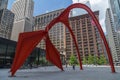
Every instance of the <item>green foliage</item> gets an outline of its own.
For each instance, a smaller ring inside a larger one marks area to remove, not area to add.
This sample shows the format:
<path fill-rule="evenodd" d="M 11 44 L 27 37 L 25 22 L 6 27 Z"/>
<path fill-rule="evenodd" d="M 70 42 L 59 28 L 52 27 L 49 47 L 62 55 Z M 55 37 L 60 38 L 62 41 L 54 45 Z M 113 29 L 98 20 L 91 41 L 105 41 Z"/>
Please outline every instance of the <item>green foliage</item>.
<path fill-rule="evenodd" d="M 44 57 L 40 59 L 40 64 L 44 65 L 45 63 L 46 65 L 47 61 L 45 57 Z"/>
<path fill-rule="evenodd" d="M 104 55 L 100 55 L 99 63 L 97 64 L 102 65 L 107 64 L 107 63 L 106 59 Z"/>
<path fill-rule="evenodd" d="M 83 60 L 83 64 L 94 64 L 103 65 L 107 64 L 107 63 L 106 59 L 104 55 L 100 55 L 99 59 L 98 56 L 96 56 L 89 54 L 88 58 L 86 59 L 84 56 Z"/>
<path fill-rule="evenodd" d="M 39 59 L 39 63 L 37 58 L 36 57 L 35 64 L 44 66 L 49 64 L 49 63 L 46 59 L 45 57 L 40 57 Z"/>
<path fill-rule="evenodd" d="M 94 56 L 94 64 L 99 64 L 99 60 L 98 56 Z"/>
<path fill-rule="evenodd" d="M 83 59 L 82 63 L 84 64 L 87 64 L 87 60 L 84 56 Z"/>
<path fill-rule="evenodd" d="M 71 54 L 70 59 L 69 61 L 70 65 L 74 65 L 78 64 L 76 57 L 73 55 L 72 56 Z"/>
<path fill-rule="evenodd" d="M 94 56 L 93 56 L 90 54 L 89 53 L 88 60 L 88 64 L 94 64 L 95 60 L 94 61 Z"/>

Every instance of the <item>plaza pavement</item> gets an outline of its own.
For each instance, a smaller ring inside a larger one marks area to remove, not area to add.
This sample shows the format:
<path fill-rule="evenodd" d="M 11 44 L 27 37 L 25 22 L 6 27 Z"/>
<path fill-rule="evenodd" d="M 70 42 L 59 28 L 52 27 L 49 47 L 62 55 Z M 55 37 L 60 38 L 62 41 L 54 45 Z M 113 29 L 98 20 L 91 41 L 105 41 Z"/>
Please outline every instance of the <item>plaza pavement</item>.
<path fill-rule="evenodd" d="M 74 71 L 70 65 L 68 68 L 65 68 L 64 66 L 64 70 L 66 71 L 61 71 L 57 68 L 53 66 L 49 67 L 42 67 L 31 69 L 22 69 L 17 71 L 16 76 L 17 77 L 7 77 L 11 74 L 7 72 L 10 70 L 8 69 L 0 69 L 0 80 L 120 80 L 120 67 L 116 67 L 116 69 L 117 73 L 111 73 L 111 71 L 110 67 L 106 66 L 84 66 L 84 70 L 79 70 L 79 67 L 76 67 L 76 68 Z"/>

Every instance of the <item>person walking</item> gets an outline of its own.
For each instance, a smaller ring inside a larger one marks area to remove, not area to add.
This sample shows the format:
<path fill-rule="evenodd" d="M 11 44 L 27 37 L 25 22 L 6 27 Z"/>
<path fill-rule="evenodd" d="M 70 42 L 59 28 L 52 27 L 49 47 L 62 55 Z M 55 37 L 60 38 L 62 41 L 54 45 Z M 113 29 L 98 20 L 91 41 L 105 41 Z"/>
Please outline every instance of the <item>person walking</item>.
<path fill-rule="evenodd" d="M 73 70 L 75 70 L 75 64 L 73 64 Z"/>

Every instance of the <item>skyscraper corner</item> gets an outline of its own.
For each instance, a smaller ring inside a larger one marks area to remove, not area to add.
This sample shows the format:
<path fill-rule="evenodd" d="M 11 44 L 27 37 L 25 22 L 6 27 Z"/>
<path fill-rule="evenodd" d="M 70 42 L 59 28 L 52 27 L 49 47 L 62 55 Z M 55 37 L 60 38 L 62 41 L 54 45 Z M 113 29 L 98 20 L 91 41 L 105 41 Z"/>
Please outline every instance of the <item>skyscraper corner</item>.
<path fill-rule="evenodd" d="M 32 31 L 33 22 L 33 18 L 34 4 L 33 0 L 15 0 L 17 1 L 13 1 L 15 2 L 13 3 L 11 11 L 15 14 L 15 18 L 12 32 L 11 40 L 17 41 L 18 39 L 19 33 L 24 32 Z"/>

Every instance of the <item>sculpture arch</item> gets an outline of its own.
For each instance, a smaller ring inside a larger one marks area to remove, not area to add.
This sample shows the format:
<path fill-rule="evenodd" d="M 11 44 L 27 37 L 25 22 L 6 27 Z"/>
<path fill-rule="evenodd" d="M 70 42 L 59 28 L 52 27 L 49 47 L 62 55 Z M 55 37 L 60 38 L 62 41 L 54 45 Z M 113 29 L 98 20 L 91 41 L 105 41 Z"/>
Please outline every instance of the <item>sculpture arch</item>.
<path fill-rule="evenodd" d="M 83 4 L 79 3 L 74 3 L 76 4 L 71 5 L 63 11 L 60 15 L 61 16 L 58 16 L 57 22 L 56 20 L 52 20 L 54 21 L 50 23 L 52 24 L 49 24 L 46 28 L 47 31 L 49 31 L 49 28 L 50 30 L 52 26 L 49 25 L 51 25 L 58 22 L 58 21 L 62 22 L 67 26 L 68 26 L 69 29 L 69 23 L 68 19 L 70 11 L 71 10 L 74 8 L 81 8 L 86 10 L 89 14 L 95 23 L 97 28 L 98 28 L 98 30 L 100 33 L 101 37 L 103 40 L 104 44 L 106 48 L 109 61 L 109 64 L 110 62 L 112 72 L 115 72 L 115 70 L 112 57 L 111 52 L 106 39 L 103 31 L 99 23 L 99 22 L 94 14 L 91 10 L 90 8 Z M 73 39 L 76 45 L 75 39 L 73 38 Z M 72 31 L 70 31 L 70 29 L 69 30 L 71 33 L 72 35 Z M 73 37 L 74 37 L 75 36 L 71 36 Z M 79 59 L 79 56 L 78 57 Z M 80 62 L 80 59 L 79 60 Z"/>
<path fill-rule="evenodd" d="M 80 69 L 82 69 L 82 63 L 80 57 L 80 55 L 77 43 L 75 37 L 69 24 L 69 23 L 68 19 L 70 10 L 74 8 L 82 8 L 86 10 L 89 14 L 95 23 L 97 28 L 98 28 L 98 32 L 99 31 L 102 38 L 104 42 L 106 48 L 109 61 L 111 68 L 111 70 L 114 74 L 115 70 L 113 62 L 111 53 L 106 39 L 102 29 L 96 17 L 92 11 L 91 12 L 90 8 L 85 5 L 80 3 L 76 3 L 71 5 L 62 12 L 58 17 L 53 20 L 47 25 L 45 30 L 43 30 L 31 32 L 22 33 L 20 34 L 18 42 L 15 56 L 12 67 L 10 71 L 11 71 L 11 73 L 12 77 L 15 73 L 22 65 L 27 57 L 29 56 L 32 51 L 41 40 L 41 39 L 45 38 L 46 46 L 46 59 L 50 61 L 55 65 L 62 70 L 63 70 L 62 65 L 60 59 L 59 53 L 55 47 L 54 47 L 49 38 L 48 33 L 50 29 L 51 29 L 53 25 L 59 22 L 61 22 L 67 27 L 70 32 L 75 43 L 76 49 L 77 49 L 77 53 L 80 65 Z M 53 57 L 50 55 L 51 49 L 53 53 L 56 57 L 54 60 Z M 47 45 L 48 43 L 51 47 L 51 48 Z"/>

